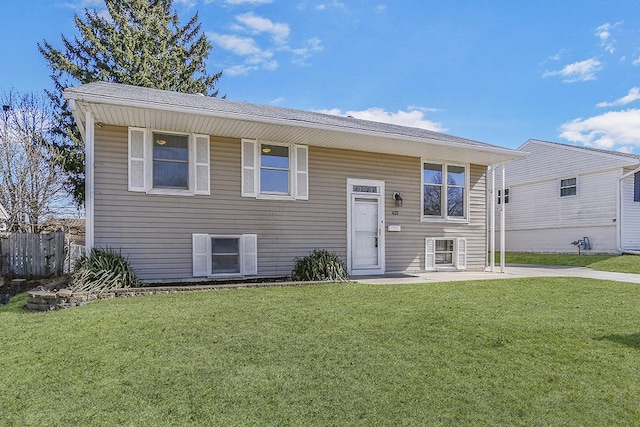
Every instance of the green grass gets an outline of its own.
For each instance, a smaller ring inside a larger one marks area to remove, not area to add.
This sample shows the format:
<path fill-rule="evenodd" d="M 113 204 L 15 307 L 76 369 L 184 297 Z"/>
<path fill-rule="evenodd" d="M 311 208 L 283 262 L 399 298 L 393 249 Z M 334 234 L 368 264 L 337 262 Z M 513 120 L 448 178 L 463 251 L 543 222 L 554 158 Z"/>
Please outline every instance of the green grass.
<path fill-rule="evenodd" d="M 170 425 L 234 426 L 329 425 L 395 426 L 410 425 L 607 425 L 640 425 L 640 286 L 623 283 L 570 278 L 546 278 L 389 286 L 349 284 L 267 288 L 165 295 L 104 301 L 69 310 L 39 314 L 23 313 L 15 303 L 0 310 L 0 426 L 107 425 L 155 426 Z"/>
<path fill-rule="evenodd" d="M 505 255 L 505 262 L 509 264 L 522 264 L 545 265 L 564 266 L 587 267 L 597 270 L 640 274 L 640 256 L 632 255 L 579 254 L 539 253 L 529 253 L 507 252 Z M 496 254 L 496 262 L 499 262 L 499 254 Z"/>

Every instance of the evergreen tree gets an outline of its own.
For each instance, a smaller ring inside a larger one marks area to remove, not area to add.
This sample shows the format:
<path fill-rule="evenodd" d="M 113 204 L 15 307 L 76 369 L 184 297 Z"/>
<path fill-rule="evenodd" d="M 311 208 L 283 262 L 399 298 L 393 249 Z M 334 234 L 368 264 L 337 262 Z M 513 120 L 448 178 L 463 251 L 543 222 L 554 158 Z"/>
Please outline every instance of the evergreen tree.
<path fill-rule="evenodd" d="M 64 50 L 58 50 L 45 40 L 37 47 L 51 67 L 55 91 L 47 92 L 56 108 L 58 124 L 55 131 L 66 138 L 59 148 L 59 163 L 68 176 L 67 187 L 80 206 L 84 201 L 84 144 L 66 101 L 62 97 L 62 92 L 69 86 L 97 81 L 106 81 L 190 93 L 200 93 L 210 96 L 218 96 L 215 86 L 222 73 L 208 75 L 205 63 L 212 47 L 202 31 L 197 12 L 183 27 L 176 12 L 172 10 L 173 0 L 105 0 L 108 17 L 96 11 L 85 9 L 83 18 L 75 14 L 74 19 L 81 36 L 70 39 L 62 35 Z"/>

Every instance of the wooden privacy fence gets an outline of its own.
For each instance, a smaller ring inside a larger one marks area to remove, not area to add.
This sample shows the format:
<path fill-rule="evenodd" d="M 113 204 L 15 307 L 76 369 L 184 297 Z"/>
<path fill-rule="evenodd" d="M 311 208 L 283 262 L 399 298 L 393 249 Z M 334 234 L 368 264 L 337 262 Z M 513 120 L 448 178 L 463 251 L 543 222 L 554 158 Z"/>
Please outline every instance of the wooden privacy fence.
<path fill-rule="evenodd" d="M 65 255 L 65 244 L 64 231 L 60 230 L 55 232 L 38 234 L 30 233 L 12 233 L 0 240 L 0 274 L 5 275 L 11 275 L 16 277 L 28 279 L 58 276 L 63 274 Z"/>

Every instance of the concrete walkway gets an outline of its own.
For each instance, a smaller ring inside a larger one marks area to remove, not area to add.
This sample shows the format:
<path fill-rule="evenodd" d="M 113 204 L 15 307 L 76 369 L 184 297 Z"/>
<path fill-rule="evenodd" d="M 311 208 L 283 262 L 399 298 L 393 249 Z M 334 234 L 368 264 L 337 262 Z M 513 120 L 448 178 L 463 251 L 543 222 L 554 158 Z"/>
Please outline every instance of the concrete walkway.
<path fill-rule="evenodd" d="M 636 283 L 640 284 L 640 274 L 635 274 L 611 272 L 598 271 L 583 267 L 538 266 L 530 265 L 506 265 L 504 273 L 487 271 L 483 272 L 451 271 L 428 272 L 405 274 L 391 274 L 382 276 L 352 277 L 357 283 L 372 284 L 405 284 L 454 281 L 467 281 L 522 278 L 531 277 L 576 277 Z M 499 267 L 495 267 L 498 272 Z"/>

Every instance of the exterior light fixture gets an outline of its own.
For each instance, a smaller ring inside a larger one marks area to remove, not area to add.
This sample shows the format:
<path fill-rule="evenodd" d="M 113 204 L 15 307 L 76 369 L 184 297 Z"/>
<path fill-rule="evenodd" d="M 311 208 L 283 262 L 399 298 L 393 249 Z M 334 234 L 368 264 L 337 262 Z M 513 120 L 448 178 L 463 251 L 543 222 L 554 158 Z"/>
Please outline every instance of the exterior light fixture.
<path fill-rule="evenodd" d="M 393 196 L 395 207 L 402 207 L 403 203 L 403 199 L 400 193 L 401 192 L 395 192 L 394 191 Z"/>

